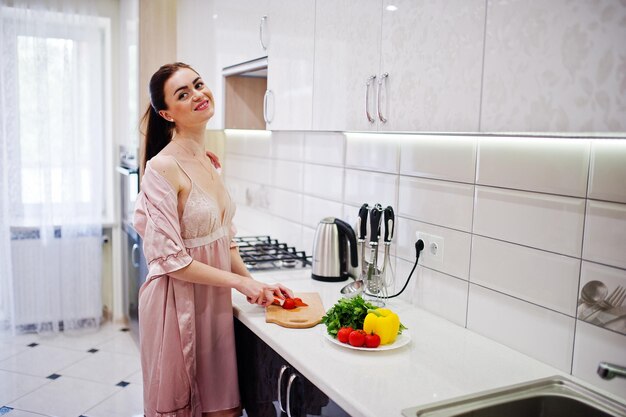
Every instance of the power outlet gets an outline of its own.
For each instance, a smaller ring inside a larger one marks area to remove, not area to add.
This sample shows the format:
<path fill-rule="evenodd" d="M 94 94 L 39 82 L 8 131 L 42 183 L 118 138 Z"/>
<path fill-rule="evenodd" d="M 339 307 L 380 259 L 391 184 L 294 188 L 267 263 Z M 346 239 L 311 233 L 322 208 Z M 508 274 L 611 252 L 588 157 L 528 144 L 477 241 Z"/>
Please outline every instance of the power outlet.
<path fill-rule="evenodd" d="M 425 262 L 443 264 L 444 256 L 444 241 L 443 237 L 433 235 L 417 231 L 416 234 L 416 240 L 421 239 L 424 243 L 424 248 L 421 253 L 419 257 L 423 257 Z"/>

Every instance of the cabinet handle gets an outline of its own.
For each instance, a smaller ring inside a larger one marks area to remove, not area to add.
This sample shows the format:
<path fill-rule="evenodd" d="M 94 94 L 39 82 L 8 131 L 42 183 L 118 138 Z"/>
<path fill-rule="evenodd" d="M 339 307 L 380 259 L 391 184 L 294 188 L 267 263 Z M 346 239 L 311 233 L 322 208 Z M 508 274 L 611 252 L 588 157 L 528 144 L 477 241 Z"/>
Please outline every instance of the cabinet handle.
<path fill-rule="evenodd" d="M 260 44 L 262 48 L 264 51 L 267 50 L 267 46 L 265 45 L 263 41 L 264 27 L 268 17 L 269 16 L 265 15 L 261 17 L 261 18 L 259 30 L 259 36 Z"/>
<path fill-rule="evenodd" d="M 263 117 L 266 124 L 269 124 L 270 122 L 268 118 L 267 112 L 268 102 L 268 97 L 270 93 L 270 90 L 266 90 L 263 100 Z"/>
<path fill-rule="evenodd" d="M 387 120 L 383 115 L 381 111 L 381 93 L 383 82 L 385 83 L 385 91 L 386 89 L 386 79 L 388 78 L 389 74 L 387 73 L 383 73 L 378 83 L 377 100 L 377 112 L 379 120 L 383 123 L 387 123 Z"/>
<path fill-rule="evenodd" d="M 372 75 L 367 79 L 366 84 L 365 106 L 366 116 L 369 122 L 370 123 L 374 123 L 375 120 L 371 115 L 369 111 L 369 97 L 370 87 L 373 82 L 375 82 L 376 76 L 377 75 Z"/>
<path fill-rule="evenodd" d="M 292 417 L 291 414 L 291 387 L 294 381 L 298 376 L 297 374 L 293 373 L 290 377 L 288 382 L 287 389 L 287 393 L 286 412 L 288 417 Z"/>
<path fill-rule="evenodd" d="M 137 259 L 137 255 L 139 248 L 139 247 L 136 243 L 134 244 L 133 244 L 131 252 L 131 259 L 132 265 L 136 268 L 138 268 L 140 266 L 138 261 Z"/>
<path fill-rule="evenodd" d="M 283 365 L 281 368 L 278 378 L 278 402 L 280 409 L 284 414 L 286 411 L 283 406 L 282 402 L 281 389 L 282 378 L 285 371 L 289 369 L 288 365 Z"/>

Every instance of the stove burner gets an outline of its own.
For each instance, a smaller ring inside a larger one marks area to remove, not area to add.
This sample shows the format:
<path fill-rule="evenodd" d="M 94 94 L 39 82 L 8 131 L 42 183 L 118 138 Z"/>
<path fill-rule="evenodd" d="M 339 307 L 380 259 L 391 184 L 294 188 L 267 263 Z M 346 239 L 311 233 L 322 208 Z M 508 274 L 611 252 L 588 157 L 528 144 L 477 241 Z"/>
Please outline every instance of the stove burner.
<path fill-rule="evenodd" d="M 305 251 L 296 251 L 296 249 L 267 236 L 247 236 L 243 237 L 235 237 L 234 240 L 238 245 L 240 254 L 247 268 L 252 271 L 266 270 L 305 268 L 311 265 L 311 257 L 306 255 Z"/>

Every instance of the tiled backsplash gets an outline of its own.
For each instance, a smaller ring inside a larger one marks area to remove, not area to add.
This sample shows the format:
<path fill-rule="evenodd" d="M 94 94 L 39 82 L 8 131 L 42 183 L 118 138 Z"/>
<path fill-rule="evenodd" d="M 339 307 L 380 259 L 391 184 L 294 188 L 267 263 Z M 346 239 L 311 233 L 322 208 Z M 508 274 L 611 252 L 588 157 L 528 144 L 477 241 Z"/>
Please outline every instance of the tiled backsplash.
<path fill-rule="evenodd" d="M 398 216 L 393 248 L 397 291 L 401 288 L 414 263 L 416 231 L 444 239 L 442 262 L 424 252 L 413 278 L 401 297 L 417 306 L 626 398 L 626 380 L 602 381 L 595 373 L 600 360 L 626 365 L 626 302 L 619 308 L 604 308 L 589 316 L 588 322 L 576 319 L 594 311 L 593 306 L 580 302 L 580 290 L 588 281 L 603 281 L 605 301 L 626 285 L 626 138 L 608 139 L 331 133 L 327 132 L 260 132 L 226 131 L 225 179 L 239 207 L 235 222 L 245 230 L 272 235 L 310 253 L 315 229 L 321 217 L 335 216 L 354 224 L 361 203 L 393 205 Z"/>

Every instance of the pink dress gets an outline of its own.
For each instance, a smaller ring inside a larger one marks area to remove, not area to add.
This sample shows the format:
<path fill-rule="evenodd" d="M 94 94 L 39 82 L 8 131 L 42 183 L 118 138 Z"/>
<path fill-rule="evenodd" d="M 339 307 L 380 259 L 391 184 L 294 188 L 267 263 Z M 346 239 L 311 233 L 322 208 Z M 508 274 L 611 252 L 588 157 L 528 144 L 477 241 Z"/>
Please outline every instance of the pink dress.
<path fill-rule="evenodd" d="M 146 417 L 200 417 L 201 413 L 234 408 L 240 406 L 231 297 L 231 289 L 191 283 L 173 278 L 167 274 L 187 266 L 193 259 L 227 271 L 231 270 L 230 243 L 234 233 L 232 222 L 235 208 L 230 196 L 222 218 L 222 211 L 214 199 L 193 182 L 183 213 L 179 220 L 177 194 L 168 181 L 148 165 L 143 177 L 135 211 L 134 225 L 143 239 L 145 256 L 148 263 L 148 277 L 139 292 L 139 309 L 140 345 L 143 377 L 144 411 Z"/>

